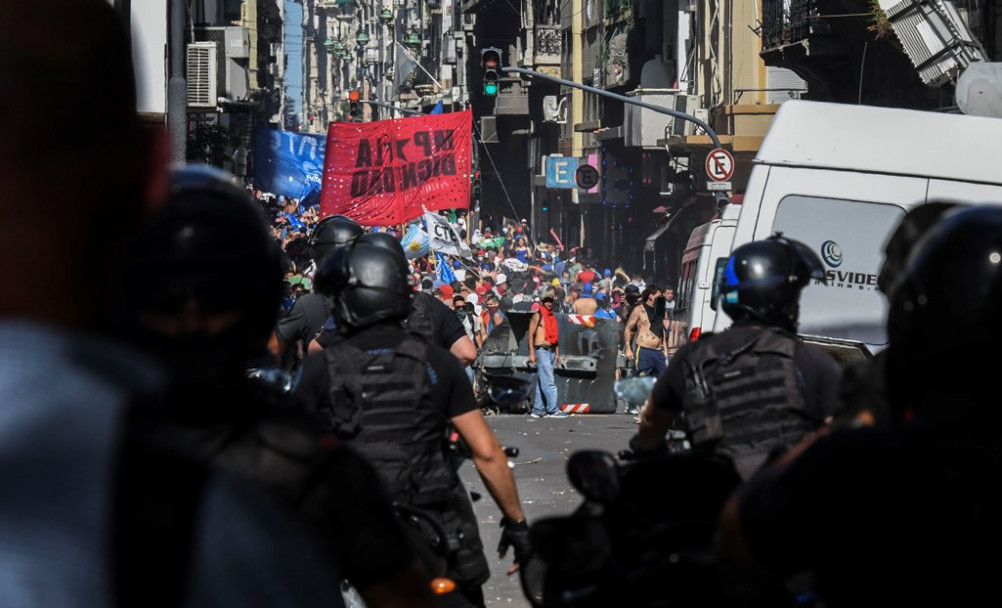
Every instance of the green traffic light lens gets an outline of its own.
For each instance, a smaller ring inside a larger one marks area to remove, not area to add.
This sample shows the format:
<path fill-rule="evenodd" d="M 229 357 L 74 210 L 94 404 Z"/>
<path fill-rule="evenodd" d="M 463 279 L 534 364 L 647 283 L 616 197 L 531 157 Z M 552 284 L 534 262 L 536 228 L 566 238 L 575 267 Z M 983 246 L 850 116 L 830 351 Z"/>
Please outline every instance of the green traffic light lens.
<path fill-rule="evenodd" d="M 484 84 L 484 94 L 492 96 L 498 94 L 498 86 L 492 83 Z"/>

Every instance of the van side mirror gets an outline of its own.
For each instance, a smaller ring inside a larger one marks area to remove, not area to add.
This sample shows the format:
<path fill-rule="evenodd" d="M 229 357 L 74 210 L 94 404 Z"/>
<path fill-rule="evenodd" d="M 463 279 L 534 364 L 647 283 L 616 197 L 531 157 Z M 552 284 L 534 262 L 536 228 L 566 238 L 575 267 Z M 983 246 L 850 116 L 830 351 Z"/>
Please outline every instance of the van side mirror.
<path fill-rule="evenodd" d="M 724 286 L 726 266 L 729 259 L 728 257 L 716 259 L 714 277 L 711 289 L 711 297 L 710 306 L 715 312 L 718 308 L 718 302 Z"/>

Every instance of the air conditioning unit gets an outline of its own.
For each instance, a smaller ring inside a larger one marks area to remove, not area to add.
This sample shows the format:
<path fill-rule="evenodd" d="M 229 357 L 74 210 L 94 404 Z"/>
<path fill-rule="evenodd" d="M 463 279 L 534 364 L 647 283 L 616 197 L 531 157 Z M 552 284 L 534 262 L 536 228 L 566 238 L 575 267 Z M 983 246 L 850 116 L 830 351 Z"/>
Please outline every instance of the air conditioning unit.
<path fill-rule="evenodd" d="M 698 119 L 707 124 L 709 124 L 710 117 L 709 116 L 709 109 L 703 108 L 699 108 L 694 111 L 693 115 Z M 705 130 L 693 124 L 692 127 L 694 130 L 694 134 L 705 134 Z"/>
<path fill-rule="evenodd" d="M 195 42 L 187 45 L 187 106 L 193 108 L 215 108 L 217 104 L 217 45 L 212 42 Z"/>
<path fill-rule="evenodd" d="M 554 95 L 548 95 L 543 97 L 542 109 L 544 122 L 549 122 L 559 124 L 566 124 L 566 97 L 561 97 Z"/>
<path fill-rule="evenodd" d="M 980 45 L 961 18 L 954 4 L 946 0 L 879 0 L 879 5 L 887 16 L 905 52 L 915 66 L 922 81 L 928 86 L 940 86 L 949 82 L 955 82 L 964 68 L 973 63 L 986 61 L 986 56 Z"/>
<path fill-rule="evenodd" d="M 675 99 L 674 110 L 695 116 L 697 111 L 701 108 L 701 101 L 698 95 L 676 94 Z M 680 118 L 674 118 L 674 123 L 672 129 L 673 134 L 687 136 L 696 134 L 698 128 L 694 122 Z"/>

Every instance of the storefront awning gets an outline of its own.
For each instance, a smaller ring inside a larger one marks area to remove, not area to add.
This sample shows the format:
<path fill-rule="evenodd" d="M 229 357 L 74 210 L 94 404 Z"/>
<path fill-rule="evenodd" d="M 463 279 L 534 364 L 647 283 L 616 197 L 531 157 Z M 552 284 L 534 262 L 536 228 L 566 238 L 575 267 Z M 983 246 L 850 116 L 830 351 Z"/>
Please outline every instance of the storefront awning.
<path fill-rule="evenodd" d="M 669 220 L 656 229 L 653 233 L 646 238 L 644 247 L 645 251 L 654 251 L 655 247 L 655 243 L 658 238 L 670 228 L 672 224 L 671 220 Z"/>

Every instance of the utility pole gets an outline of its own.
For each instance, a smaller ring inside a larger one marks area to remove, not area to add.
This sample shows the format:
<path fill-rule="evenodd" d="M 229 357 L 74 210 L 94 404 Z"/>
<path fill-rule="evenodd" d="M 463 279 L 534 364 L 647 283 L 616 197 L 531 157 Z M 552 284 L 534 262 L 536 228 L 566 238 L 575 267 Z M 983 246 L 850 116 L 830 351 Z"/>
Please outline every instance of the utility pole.
<path fill-rule="evenodd" d="M 170 76 L 168 84 L 167 126 L 171 141 L 171 160 L 175 162 L 184 162 L 186 157 L 187 127 L 187 116 L 186 112 L 187 94 L 186 80 L 184 72 L 185 63 L 184 42 L 185 18 L 185 0 L 170 0 L 169 42 L 170 54 Z"/>

